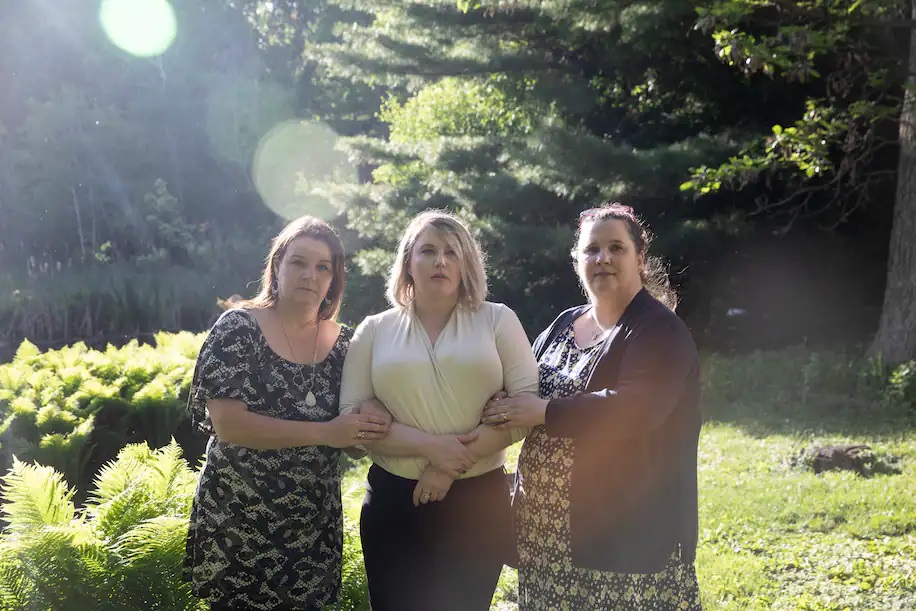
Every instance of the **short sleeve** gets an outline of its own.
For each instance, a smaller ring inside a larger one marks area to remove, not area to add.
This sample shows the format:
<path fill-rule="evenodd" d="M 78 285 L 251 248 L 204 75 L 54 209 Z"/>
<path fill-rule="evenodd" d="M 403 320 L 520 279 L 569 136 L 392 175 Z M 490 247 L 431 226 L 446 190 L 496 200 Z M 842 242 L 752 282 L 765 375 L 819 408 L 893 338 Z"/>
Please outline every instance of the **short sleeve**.
<path fill-rule="evenodd" d="M 224 312 L 212 327 L 198 354 L 189 396 L 188 411 L 194 427 L 208 434 L 214 433 L 207 410 L 207 401 L 211 399 L 238 399 L 249 405 L 257 399 L 254 381 L 257 368 L 257 341 L 259 332 L 256 321 L 244 310 L 237 309 Z"/>
<path fill-rule="evenodd" d="M 361 402 L 375 398 L 374 388 L 372 382 L 372 356 L 375 333 L 376 318 L 371 316 L 363 320 L 356 329 L 350 342 L 343 367 L 340 397 L 340 414 L 346 414 L 352 412 Z"/>

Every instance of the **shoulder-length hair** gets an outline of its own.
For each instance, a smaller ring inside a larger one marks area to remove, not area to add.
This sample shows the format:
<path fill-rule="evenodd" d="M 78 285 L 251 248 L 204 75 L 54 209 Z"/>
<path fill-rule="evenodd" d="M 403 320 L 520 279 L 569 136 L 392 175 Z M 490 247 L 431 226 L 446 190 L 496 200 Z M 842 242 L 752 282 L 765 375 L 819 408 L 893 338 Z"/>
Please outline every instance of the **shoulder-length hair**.
<path fill-rule="evenodd" d="M 332 279 L 326 298 L 321 304 L 318 315 L 320 320 L 334 320 L 338 316 L 346 282 L 345 254 L 341 241 L 333 228 L 323 220 L 310 216 L 304 216 L 290 222 L 273 240 L 269 253 L 266 257 L 258 294 L 253 298 L 239 303 L 238 307 L 251 309 L 270 308 L 277 304 L 278 299 L 277 270 L 291 242 L 300 237 L 309 237 L 322 242 L 328 246 L 332 257 Z"/>
<path fill-rule="evenodd" d="M 402 236 L 398 246 L 395 260 L 390 272 L 386 297 L 393 307 L 407 307 L 415 298 L 413 279 L 408 272 L 411 254 L 419 236 L 427 229 L 433 229 L 441 233 L 458 255 L 461 267 L 461 283 L 459 289 L 459 304 L 475 310 L 483 303 L 487 294 L 487 278 L 485 269 L 484 256 L 478 243 L 464 223 L 452 214 L 439 210 L 428 210 L 414 217 Z"/>

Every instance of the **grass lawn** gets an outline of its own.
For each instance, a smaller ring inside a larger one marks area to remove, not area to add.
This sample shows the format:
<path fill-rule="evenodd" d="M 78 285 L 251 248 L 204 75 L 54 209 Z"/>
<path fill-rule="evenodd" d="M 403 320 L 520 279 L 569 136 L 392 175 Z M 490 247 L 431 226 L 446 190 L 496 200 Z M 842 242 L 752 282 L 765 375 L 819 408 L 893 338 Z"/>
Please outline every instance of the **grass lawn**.
<path fill-rule="evenodd" d="M 702 430 L 699 452 L 700 535 L 697 563 L 704 608 L 711 610 L 916 610 L 916 410 L 898 405 L 862 405 L 861 399 L 821 394 L 817 400 L 785 394 L 767 399 L 748 385 L 731 390 L 749 400 L 732 402 L 726 390 L 716 389 L 719 405 Z M 816 475 L 791 461 L 799 450 L 821 444 L 845 444 L 868 443 L 878 456 L 896 456 L 902 473 L 865 478 L 849 472 L 832 472 Z M 349 524 L 355 523 L 361 498 L 365 463 L 349 472 L 346 487 Z M 505 568 L 492 608 L 506 611 L 515 608 L 517 582 L 514 570 Z M 519 446 L 510 451 L 514 463 Z"/>

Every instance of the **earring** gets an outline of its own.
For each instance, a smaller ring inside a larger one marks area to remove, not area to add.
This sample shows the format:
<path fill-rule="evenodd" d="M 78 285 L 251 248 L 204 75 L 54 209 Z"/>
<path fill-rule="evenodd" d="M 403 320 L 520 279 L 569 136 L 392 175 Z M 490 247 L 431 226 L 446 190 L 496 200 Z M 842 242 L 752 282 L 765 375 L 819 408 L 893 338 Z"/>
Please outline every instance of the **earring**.
<path fill-rule="evenodd" d="M 271 284 L 270 289 L 271 294 L 276 295 L 278 292 L 278 283 L 276 279 L 274 279 Z"/>

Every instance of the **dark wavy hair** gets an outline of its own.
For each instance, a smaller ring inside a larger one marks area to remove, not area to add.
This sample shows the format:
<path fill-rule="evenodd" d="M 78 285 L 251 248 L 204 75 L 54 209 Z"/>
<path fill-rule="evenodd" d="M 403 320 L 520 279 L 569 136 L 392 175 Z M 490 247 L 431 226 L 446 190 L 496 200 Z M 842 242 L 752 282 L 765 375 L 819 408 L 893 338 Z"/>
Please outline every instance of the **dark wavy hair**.
<path fill-rule="evenodd" d="M 644 258 L 644 266 L 640 271 L 640 275 L 643 286 L 656 298 L 672 310 L 677 307 L 677 295 L 670 283 L 667 264 L 659 257 L 648 255 L 648 249 L 653 237 L 646 223 L 636 215 L 632 208 L 621 203 L 616 201 L 605 203 L 598 207 L 588 209 L 580 213 L 575 238 L 576 245 L 579 241 L 583 225 L 588 222 L 594 222 L 608 220 L 619 220 L 625 222 L 629 234 L 634 243 L 638 254 L 642 254 Z M 574 246 L 572 253 L 573 258 L 577 259 L 578 254 Z"/>
<path fill-rule="evenodd" d="M 309 237 L 325 243 L 331 252 L 332 258 L 332 279 L 326 298 L 319 308 L 319 320 L 335 320 L 339 312 L 346 282 L 345 254 L 341 241 L 333 228 L 323 220 L 310 216 L 303 216 L 291 222 L 273 239 L 270 251 L 265 260 L 265 267 L 262 275 L 258 294 L 251 299 L 238 303 L 237 307 L 256 309 L 273 307 L 278 301 L 276 271 L 291 242 L 300 237 Z"/>

